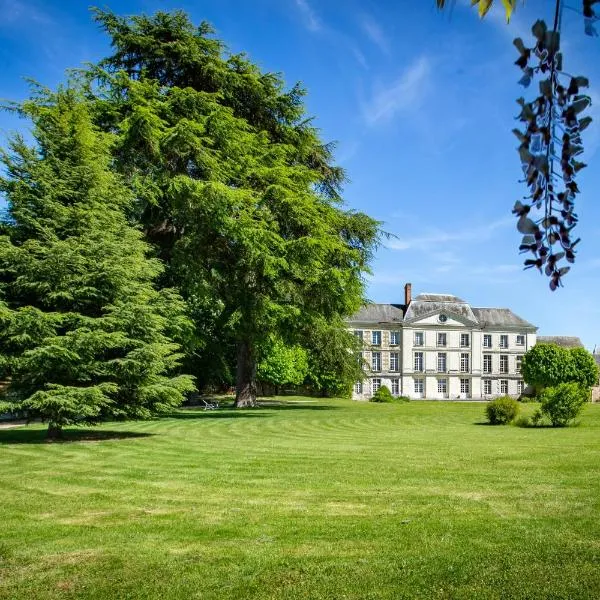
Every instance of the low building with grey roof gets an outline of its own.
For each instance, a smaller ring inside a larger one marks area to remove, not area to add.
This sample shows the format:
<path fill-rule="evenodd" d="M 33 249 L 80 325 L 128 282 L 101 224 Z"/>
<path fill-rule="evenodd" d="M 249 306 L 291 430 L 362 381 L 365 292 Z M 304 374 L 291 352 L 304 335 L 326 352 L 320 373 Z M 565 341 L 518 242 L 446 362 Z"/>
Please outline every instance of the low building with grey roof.
<path fill-rule="evenodd" d="M 525 385 L 521 375 L 521 360 L 524 353 L 536 343 L 536 326 L 506 308 L 490 308 L 474 307 L 457 296 L 446 294 L 422 293 L 412 298 L 412 284 L 406 284 L 404 302 L 400 304 L 370 304 L 364 307 L 348 321 L 348 325 L 363 342 L 362 358 L 368 373 L 367 379 L 354 385 L 354 399 L 369 399 L 381 385 L 387 385 L 395 396 L 403 395 L 412 398 L 450 399 L 487 399 L 502 395 L 518 396 L 523 393 Z"/>

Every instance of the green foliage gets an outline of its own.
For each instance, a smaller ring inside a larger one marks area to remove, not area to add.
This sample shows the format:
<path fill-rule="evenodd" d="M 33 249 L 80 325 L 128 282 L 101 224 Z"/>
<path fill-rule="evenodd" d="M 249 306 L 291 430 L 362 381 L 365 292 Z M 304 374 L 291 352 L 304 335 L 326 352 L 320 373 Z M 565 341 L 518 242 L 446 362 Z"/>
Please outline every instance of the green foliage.
<path fill-rule="evenodd" d="M 308 372 L 308 358 L 307 351 L 303 348 L 299 346 L 287 346 L 281 339 L 275 339 L 263 349 L 263 359 L 258 363 L 257 379 L 267 382 L 275 386 L 282 386 L 288 384 L 299 386 L 303 383 Z"/>
<path fill-rule="evenodd" d="M 407 396 L 399 396 L 398 398 L 397 396 L 397 401 L 404 402 L 410 402 L 410 398 Z"/>
<path fill-rule="evenodd" d="M 394 398 L 389 388 L 385 385 L 381 385 L 379 389 L 374 393 L 369 402 L 383 403 L 387 403 L 394 402 Z"/>
<path fill-rule="evenodd" d="M 522 371 L 525 381 L 538 390 L 559 385 L 563 383 L 574 382 L 591 388 L 598 383 L 598 368 L 592 355 L 583 348 L 575 348 L 567 349 L 554 344 L 537 344 L 524 355 L 522 365 Z"/>
<path fill-rule="evenodd" d="M 522 371 L 523 377 L 527 384 L 531 385 L 538 390 L 549 386 L 553 386 L 566 381 L 571 381 L 575 375 L 573 360 L 569 350 L 554 344 L 544 344 L 538 343 L 523 356 L 522 365 Z"/>
<path fill-rule="evenodd" d="M 554 427 L 563 427 L 569 425 L 580 413 L 584 405 L 590 398 L 590 394 L 589 389 L 578 383 L 562 383 L 554 387 L 549 387 L 543 391 L 539 398 L 541 405 L 541 412 L 548 417 Z"/>
<path fill-rule="evenodd" d="M 502 396 L 488 402 L 486 406 L 486 415 L 490 423 L 494 425 L 501 425 L 510 423 L 516 418 L 520 409 L 518 402 L 513 398 L 509 396 Z"/>
<path fill-rule="evenodd" d="M 356 311 L 364 299 L 364 276 L 379 238 L 378 223 L 361 213 L 345 210 L 339 205 L 344 172 L 333 164 L 332 145 L 324 144 L 304 114 L 303 91 L 298 85 L 286 91 L 281 77 L 263 72 L 241 55 L 229 55 L 206 23 L 196 28 L 182 12 L 127 18 L 96 10 L 96 19 L 109 35 L 114 53 L 88 74 L 96 122 L 107 131 L 118 133 L 112 154 L 136 193 L 135 218 L 139 219 L 166 267 L 162 280 L 177 287 L 191 307 L 197 330 L 205 337 L 197 342 L 197 364 L 221 365 L 215 375 L 227 380 L 232 377 L 231 358 L 238 355 L 238 403 L 253 403 L 251 379 L 260 350 L 271 338 L 281 338 L 288 346 L 303 345 L 312 356 L 310 372 L 317 388 L 335 393 L 348 386 L 345 374 L 340 378 L 330 364 L 347 359 L 341 355 L 322 368 L 315 364 L 316 345 L 309 330 L 314 322 L 342 323 L 342 318 Z"/>
<path fill-rule="evenodd" d="M 47 92 L 21 106 L 19 111 L 33 121 L 36 147 L 28 147 L 21 138 L 13 139 L 9 150 L 1 156 L 7 175 L 0 182 L 9 204 L 10 218 L 0 239 L 0 294 L 2 298 L 0 345 L 10 382 L 5 408 L 49 422 L 50 429 L 58 429 L 68 424 L 90 423 L 106 417 L 146 418 L 177 406 L 194 386 L 189 376 L 177 375 L 180 357 L 178 341 L 184 344 L 192 332 L 181 298 L 171 290 L 156 291 L 153 284 L 162 269 L 158 261 L 149 257 L 149 249 L 138 230 L 128 223 L 125 213 L 133 203 L 132 194 L 111 168 L 109 138 L 92 127 L 87 107 L 75 89 L 65 89 L 53 95 Z"/>
<path fill-rule="evenodd" d="M 362 346 L 361 342 L 351 333 L 347 330 L 341 318 L 329 320 L 315 318 L 302 335 L 303 344 L 308 350 L 309 368 L 306 381 L 313 389 L 325 396 L 334 397 L 351 397 L 353 383 L 364 380 L 363 363 L 359 357 Z"/>
<path fill-rule="evenodd" d="M 593 355 L 584 348 L 573 348 L 569 350 L 573 364 L 574 372 L 572 381 L 580 384 L 586 387 L 590 388 L 598 385 L 599 378 L 598 367 L 594 358 Z"/>

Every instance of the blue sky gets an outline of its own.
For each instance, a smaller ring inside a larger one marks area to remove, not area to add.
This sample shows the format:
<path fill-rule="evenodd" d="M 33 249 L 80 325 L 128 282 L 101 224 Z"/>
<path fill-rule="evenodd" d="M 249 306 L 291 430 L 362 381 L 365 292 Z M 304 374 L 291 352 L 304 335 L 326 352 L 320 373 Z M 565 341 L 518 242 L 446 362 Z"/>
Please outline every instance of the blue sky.
<path fill-rule="evenodd" d="M 337 161 L 346 168 L 349 180 L 344 193 L 347 205 L 383 221 L 385 230 L 395 235 L 378 251 L 369 282 L 368 298 L 377 302 L 402 302 L 404 282 L 412 282 L 414 292 L 454 293 L 477 306 L 506 306 L 540 327 L 540 335 L 579 335 L 589 349 L 600 343 L 600 207 L 596 201 L 600 185 L 600 40 L 584 36 L 581 16 L 566 10 L 563 33 L 565 70 L 590 77 L 595 121 L 585 132 L 587 168 L 579 175 L 578 234 L 582 238 L 577 260 L 562 289 L 551 294 L 545 277 L 522 269 L 517 249 L 520 239 L 510 212 L 515 201 L 524 195 L 513 129 L 518 108 L 514 100 L 523 93 L 512 40 L 517 34 L 530 42 L 529 27 L 539 16 L 551 21 L 551 3 L 546 0 L 527 0 L 507 27 L 500 5 L 481 22 L 465 0 L 458 0 L 453 10 L 439 14 L 431 0 L 202 0 L 173 2 L 169 0 L 110 0 L 101 4 L 123 14 L 182 8 L 197 22 L 208 19 L 233 52 L 244 51 L 265 70 L 281 72 L 289 85 L 301 80 L 308 91 L 307 108 L 326 141 L 337 140 Z M 0 98 L 21 100 L 27 93 L 26 76 L 53 87 L 63 78 L 65 69 L 107 55 L 108 41 L 91 20 L 86 1 L 0 0 Z M 28 125 L 9 115 L 0 113 L 0 137 Z"/>

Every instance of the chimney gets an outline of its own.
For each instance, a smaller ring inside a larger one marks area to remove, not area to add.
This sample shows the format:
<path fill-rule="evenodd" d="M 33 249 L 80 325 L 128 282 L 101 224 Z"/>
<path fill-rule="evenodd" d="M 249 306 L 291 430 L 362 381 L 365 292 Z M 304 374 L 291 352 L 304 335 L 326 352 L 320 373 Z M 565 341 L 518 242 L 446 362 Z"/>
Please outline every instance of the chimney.
<path fill-rule="evenodd" d="M 411 283 L 406 283 L 404 288 L 405 292 L 405 305 L 409 305 L 411 301 L 412 297 L 412 287 Z"/>

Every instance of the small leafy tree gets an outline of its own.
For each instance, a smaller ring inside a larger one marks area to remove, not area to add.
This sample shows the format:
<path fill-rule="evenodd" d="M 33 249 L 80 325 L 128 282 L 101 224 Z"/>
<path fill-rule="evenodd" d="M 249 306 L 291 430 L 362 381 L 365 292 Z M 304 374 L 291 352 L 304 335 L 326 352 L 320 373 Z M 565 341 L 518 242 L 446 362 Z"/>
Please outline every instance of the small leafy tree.
<path fill-rule="evenodd" d="M 111 168 L 109 138 L 92 127 L 88 107 L 77 91 L 69 88 L 54 94 L 46 92 L 17 108 L 21 114 L 33 120 L 36 146 L 30 148 L 21 137 L 13 139 L 8 150 L 0 156 L 7 175 L 0 179 L 0 190 L 9 202 L 9 219 L 3 224 L 0 240 L 0 352 L 5 373 L 11 382 L 0 412 L 8 410 L 48 422 L 48 436 L 57 438 L 65 425 L 97 422 L 103 418 L 146 418 L 177 406 L 194 386 L 191 377 L 177 374 L 180 357 L 180 344 L 191 334 L 182 299 L 169 289 L 158 293 L 153 284 L 161 271 L 160 262 L 149 257 L 149 249 L 138 230 L 129 224 L 125 215 L 134 197 Z"/>
<path fill-rule="evenodd" d="M 558 427 L 563 427 L 569 425 L 580 413 L 584 405 L 590 399 L 590 394 L 589 389 L 578 383 L 561 383 L 559 385 L 545 389 L 539 397 L 541 405 L 541 412 L 549 418 L 553 426 Z"/>
<path fill-rule="evenodd" d="M 307 351 L 303 348 L 299 346 L 289 346 L 279 339 L 274 339 L 263 348 L 262 352 L 263 356 L 258 366 L 257 373 L 258 380 L 269 383 L 277 389 L 282 386 L 286 385 L 302 385 L 308 372 L 308 360 Z"/>
<path fill-rule="evenodd" d="M 589 388 L 598 384 L 598 368 L 593 356 L 583 348 L 575 348 L 567 349 L 554 344 L 537 344 L 523 356 L 522 370 L 523 376 L 526 382 L 531 385 L 538 391 L 563 383 L 574 382 Z"/>
<path fill-rule="evenodd" d="M 523 356 L 522 367 L 522 372 L 524 380 L 538 391 L 546 387 L 554 386 L 567 381 L 572 381 L 575 375 L 573 358 L 570 351 L 555 344 L 542 344 L 538 343 Z"/>
<path fill-rule="evenodd" d="M 593 355 L 584 348 L 573 348 L 569 350 L 573 364 L 574 372 L 572 381 L 579 383 L 584 386 L 590 388 L 598 385 L 599 377 L 598 367 L 594 358 Z"/>

